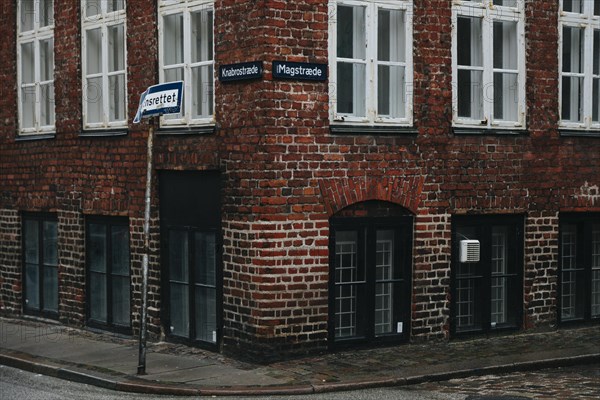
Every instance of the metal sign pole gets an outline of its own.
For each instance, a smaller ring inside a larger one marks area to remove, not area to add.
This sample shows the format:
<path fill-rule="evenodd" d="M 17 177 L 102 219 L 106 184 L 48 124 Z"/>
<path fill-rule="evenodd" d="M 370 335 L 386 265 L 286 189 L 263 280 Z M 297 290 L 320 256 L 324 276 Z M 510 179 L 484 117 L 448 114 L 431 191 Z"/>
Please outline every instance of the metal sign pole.
<path fill-rule="evenodd" d="M 150 235 L 149 231 L 150 227 L 151 199 L 152 170 L 153 158 L 153 130 L 152 119 L 149 120 L 150 125 L 147 142 L 147 170 L 146 179 L 145 202 L 145 207 L 143 231 L 144 239 L 144 251 L 142 263 L 142 297 L 141 314 L 139 338 L 139 357 L 137 375 L 144 375 L 146 372 L 146 358 L 147 314 L 148 272 L 149 257 L 150 249 L 149 250 Z"/>

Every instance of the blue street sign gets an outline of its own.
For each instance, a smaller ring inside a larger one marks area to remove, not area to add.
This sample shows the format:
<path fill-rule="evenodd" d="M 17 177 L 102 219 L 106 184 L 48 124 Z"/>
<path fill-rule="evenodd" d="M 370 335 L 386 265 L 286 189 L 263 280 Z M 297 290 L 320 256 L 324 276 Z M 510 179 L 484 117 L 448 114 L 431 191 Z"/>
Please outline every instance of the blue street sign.
<path fill-rule="evenodd" d="M 139 123 L 142 118 L 159 115 L 168 114 L 176 114 L 181 112 L 181 104 L 183 96 L 183 81 L 177 81 L 152 86 L 142 93 L 136 115 L 132 123 Z"/>

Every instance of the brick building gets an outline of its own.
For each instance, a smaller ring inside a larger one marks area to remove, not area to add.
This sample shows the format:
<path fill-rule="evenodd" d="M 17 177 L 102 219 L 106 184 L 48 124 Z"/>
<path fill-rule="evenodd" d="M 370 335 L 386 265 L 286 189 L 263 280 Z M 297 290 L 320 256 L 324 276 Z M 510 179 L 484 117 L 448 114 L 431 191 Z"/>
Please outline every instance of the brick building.
<path fill-rule="evenodd" d="M 147 136 L 151 124 L 155 129 L 152 192 L 148 326 L 153 340 L 164 338 L 233 353 L 244 351 L 267 357 L 349 346 L 450 338 L 599 322 L 600 314 L 600 1 L 303 0 L 81 0 L 9 0 L 0 7 L 1 44 L 0 86 L 0 315 L 55 319 L 66 325 L 135 334 L 139 328 Z M 180 80 L 186 82 L 182 113 L 132 124 L 141 93 L 152 84 Z M 264 71 L 253 79 L 225 82 L 219 68 L 257 61 Z M 273 72 L 273 61 L 327 73 L 327 79 Z M 467 261 L 461 247 L 480 244 Z"/>

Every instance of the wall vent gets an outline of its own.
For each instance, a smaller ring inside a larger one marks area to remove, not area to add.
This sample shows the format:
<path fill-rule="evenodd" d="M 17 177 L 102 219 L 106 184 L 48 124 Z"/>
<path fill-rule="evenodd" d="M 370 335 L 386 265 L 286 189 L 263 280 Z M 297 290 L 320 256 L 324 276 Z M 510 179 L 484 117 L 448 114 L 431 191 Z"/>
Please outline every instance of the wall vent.
<path fill-rule="evenodd" d="M 460 240 L 460 263 L 471 262 L 479 262 L 480 258 L 480 242 L 477 240 Z"/>

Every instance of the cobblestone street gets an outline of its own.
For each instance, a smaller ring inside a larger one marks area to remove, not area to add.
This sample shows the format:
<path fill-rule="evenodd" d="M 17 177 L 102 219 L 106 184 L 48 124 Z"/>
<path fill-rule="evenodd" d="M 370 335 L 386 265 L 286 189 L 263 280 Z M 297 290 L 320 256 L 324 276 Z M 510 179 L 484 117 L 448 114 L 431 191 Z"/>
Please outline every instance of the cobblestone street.
<path fill-rule="evenodd" d="M 490 396 L 508 396 L 521 397 L 541 400 L 546 399 L 550 400 L 585 399 L 595 400 L 600 399 L 600 364 L 593 365 L 552 369 L 531 372 L 515 373 L 503 375 L 491 375 L 453 380 L 437 383 L 427 383 L 414 386 L 409 390 L 419 391 L 427 391 L 468 395 L 467 399 L 473 400 L 486 399 Z"/>

